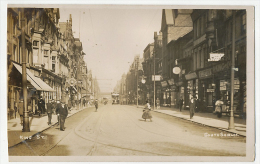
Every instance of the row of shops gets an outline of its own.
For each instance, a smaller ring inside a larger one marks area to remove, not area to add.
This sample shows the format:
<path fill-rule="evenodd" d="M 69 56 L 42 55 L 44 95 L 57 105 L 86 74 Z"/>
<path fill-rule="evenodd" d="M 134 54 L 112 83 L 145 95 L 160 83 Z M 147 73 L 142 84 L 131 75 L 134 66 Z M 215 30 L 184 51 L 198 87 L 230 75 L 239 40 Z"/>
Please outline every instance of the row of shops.
<path fill-rule="evenodd" d="M 205 68 L 205 69 L 192 72 L 180 76 L 183 78 L 179 78 L 179 81 L 174 82 L 174 79 L 167 80 L 159 82 L 162 84 L 156 83 L 156 99 L 159 98 L 162 106 L 170 106 L 179 107 L 179 99 L 183 98 L 184 102 L 184 106 L 188 108 L 189 106 L 190 97 L 195 96 L 200 104 L 200 109 L 198 110 L 212 112 L 215 106 L 215 102 L 221 98 L 226 105 L 230 104 L 231 96 L 230 98 L 231 84 L 230 76 L 231 66 L 231 61 L 228 62 L 221 62 L 215 65 L 210 68 Z M 234 111 L 238 113 L 245 111 L 246 95 L 246 76 L 240 73 L 238 70 L 234 79 Z M 147 93 L 147 98 L 153 102 L 153 92 L 149 92 L 152 94 Z"/>

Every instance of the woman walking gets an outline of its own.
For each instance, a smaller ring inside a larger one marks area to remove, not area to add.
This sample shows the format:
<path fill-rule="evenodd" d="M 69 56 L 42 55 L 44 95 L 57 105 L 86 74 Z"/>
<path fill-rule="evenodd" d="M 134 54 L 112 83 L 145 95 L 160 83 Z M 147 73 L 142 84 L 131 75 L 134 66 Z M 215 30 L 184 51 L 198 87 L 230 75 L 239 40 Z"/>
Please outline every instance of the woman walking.
<path fill-rule="evenodd" d="M 144 109 L 143 112 L 142 118 L 146 121 L 146 119 L 150 119 L 151 123 L 152 121 L 152 117 L 151 112 L 150 114 L 151 109 L 150 105 L 148 101 L 146 101 L 146 104 Z"/>

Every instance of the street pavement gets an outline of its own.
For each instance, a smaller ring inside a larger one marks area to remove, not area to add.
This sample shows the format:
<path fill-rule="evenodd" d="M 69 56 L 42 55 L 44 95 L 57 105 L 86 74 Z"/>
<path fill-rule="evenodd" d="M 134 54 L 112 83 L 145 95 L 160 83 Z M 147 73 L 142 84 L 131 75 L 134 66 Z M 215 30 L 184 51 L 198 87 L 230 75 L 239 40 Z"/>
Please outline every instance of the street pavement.
<path fill-rule="evenodd" d="M 195 113 L 195 114 L 191 120 L 189 110 L 184 110 L 180 111 L 178 108 L 172 107 L 160 107 L 160 109 L 157 109 L 153 110 L 153 111 L 169 115 L 183 119 L 188 120 L 192 122 L 215 128 L 228 132 L 229 132 L 240 135 L 241 136 L 246 136 L 246 119 L 239 118 L 237 115 L 234 119 L 234 121 L 235 129 L 228 129 L 229 123 L 229 116 L 224 115 L 223 114 L 221 118 L 218 118 L 217 115 L 212 114 L 214 113 L 205 113 L 201 112 Z M 140 105 L 137 107 L 142 108 L 145 106 Z"/>
<path fill-rule="evenodd" d="M 219 129 L 224 131 L 233 133 L 237 134 L 241 136 L 246 136 L 246 120 L 244 119 L 239 118 L 235 117 L 235 129 L 233 130 L 229 130 L 228 127 L 229 121 L 229 117 L 224 115 L 220 118 L 219 118 L 215 115 L 212 113 L 195 113 L 194 117 L 190 120 L 189 114 L 189 110 L 182 110 L 180 113 L 179 109 L 172 107 L 162 107 L 159 109 L 152 110 L 155 112 L 161 113 L 182 119 L 187 120 L 192 122 Z M 50 125 L 47 124 L 48 119 L 47 115 L 41 116 L 42 117 L 37 116 L 31 117 L 29 118 L 30 122 L 30 132 L 22 132 L 22 126 L 20 123 L 20 119 L 18 114 L 18 118 L 14 119 L 8 120 L 8 147 L 11 147 L 26 140 L 26 137 L 34 136 L 47 129 L 57 124 L 57 116 L 53 114 L 52 117 L 52 124 Z M 85 108 L 81 109 L 78 110 L 74 109 L 73 109 L 69 112 L 68 117 L 69 117 L 82 110 L 85 109 Z M 139 106 L 141 110 L 144 106 Z M 137 107 L 133 105 L 132 105 L 132 107 Z"/>
<path fill-rule="evenodd" d="M 20 124 L 20 118 L 19 114 L 17 114 L 17 118 L 9 120 L 8 121 L 7 129 L 8 133 L 8 147 L 11 147 L 20 143 L 29 138 L 26 137 L 31 137 L 36 135 L 45 130 L 51 127 L 56 126 L 58 122 L 57 117 L 57 115 L 53 114 L 52 116 L 51 125 L 48 125 L 48 118 L 47 114 L 41 115 L 43 116 L 34 115 L 33 117 L 29 117 L 30 127 L 30 132 L 24 132 L 22 131 L 23 127 L 24 126 Z M 70 117 L 76 113 L 77 113 L 88 107 L 86 107 L 78 110 L 76 108 L 72 108 L 69 112 L 68 110 L 68 117 Z"/>
<path fill-rule="evenodd" d="M 84 160 L 88 161 L 91 157 L 100 156 L 97 161 L 101 160 L 101 156 L 166 156 L 170 157 L 177 156 L 237 156 L 242 157 L 246 155 L 246 138 L 241 136 L 229 136 L 230 134 L 218 129 L 193 123 L 186 120 L 173 117 L 169 115 L 157 112 L 151 111 L 152 121 L 142 119 L 143 109 L 135 106 L 121 105 L 103 105 L 101 104 L 96 112 L 93 107 L 80 112 L 67 119 L 65 125 L 65 131 L 59 131 L 57 125 L 44 131 L 38 135 L 45 137 L 42 140 L 35 137 L 8 149 L 9 155 L 12 160 L 17 156 L 39 156 L 39 160 L 43 161 L 43 156 L 49 157 L 58 156 L 89 156 Z M 21 161 L 29 161 L 34 159 L 22 158 Z M 214 134 L 215 136 L 209 137 L 204 134 Z M 67 161 L 63 158 L 58 158 L 58 161 Z M 39 161 L 35 159 L 34 162 Z"/>

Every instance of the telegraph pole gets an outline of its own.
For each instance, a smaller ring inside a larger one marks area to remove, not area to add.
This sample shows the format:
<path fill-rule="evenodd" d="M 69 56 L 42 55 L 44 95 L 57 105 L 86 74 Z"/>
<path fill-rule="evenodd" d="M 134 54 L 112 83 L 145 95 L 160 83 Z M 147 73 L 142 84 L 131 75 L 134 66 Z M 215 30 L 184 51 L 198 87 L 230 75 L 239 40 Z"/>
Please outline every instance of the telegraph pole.
<path fill-rule="evenodd" d="M 154 52 L 153 56 L 154 70 L 154 75 L 153 79 L 154 83 L 154 111 L 155 109 L 155 50 L 152 52 Z"/>
<path fill-rule="evenodd" d="M 22 8 L 21 17 L 22 35 L 21 33 L 22 45 L 22 79 L 23 97 L 24 101 L 23 102 L 23 132 L 30 132 L 29 121 L 29 114 L 27 106 L 27 81 L 26 64 L 26 59 L 25 42 L 25 21 L 24 8 Z"/>
<path fill-rule="evenodd" d="M 229 125 L 228 129 L 235 129 L 234 124 L 234 74 L 235 58 L 235 11 L 236 13 L 235 9 L 233 12 L 232 27 L 232 56 L 231 61 L 232 59 L 231 72 L 231 103 L 230 118 Z"/>
<path fill-rule="evenodd" d="M 138 84 L 139 76 L 138 78 L 139 74 L 138 67 L 139 63 L 139 59 L 138 57 L 137 66 L 137 109 L 138 107 Z"/>

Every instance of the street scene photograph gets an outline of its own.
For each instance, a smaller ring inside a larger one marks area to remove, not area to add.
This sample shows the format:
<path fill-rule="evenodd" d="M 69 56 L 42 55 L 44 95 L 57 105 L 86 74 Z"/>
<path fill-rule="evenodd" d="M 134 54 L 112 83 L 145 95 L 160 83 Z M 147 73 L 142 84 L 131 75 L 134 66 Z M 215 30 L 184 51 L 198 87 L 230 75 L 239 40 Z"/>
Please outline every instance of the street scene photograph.
<path fill-rule="evenodd" d="M 112 162 L 145 162 L 160 161 L 176 162 L 180 161 L 193 162 L 199 161 L 218 162 L 232 161 L 237 162 L 254 161 L 255 146 L 254 81 L 252 77 L 254 73 L 254 40 L 253 35 L 254 27 L 251 21 L 254 17 L 253 7 L 240 6 L 235 8 L 231 6 L 202 8 L 183 6 L 164 6 L 84 5 L 27 5 L 23 6 L 7 5 L 7 40 L 6 44 L 7 56 L 7 107 L 6 111 L 8 152 L 9 162 Z"/>

